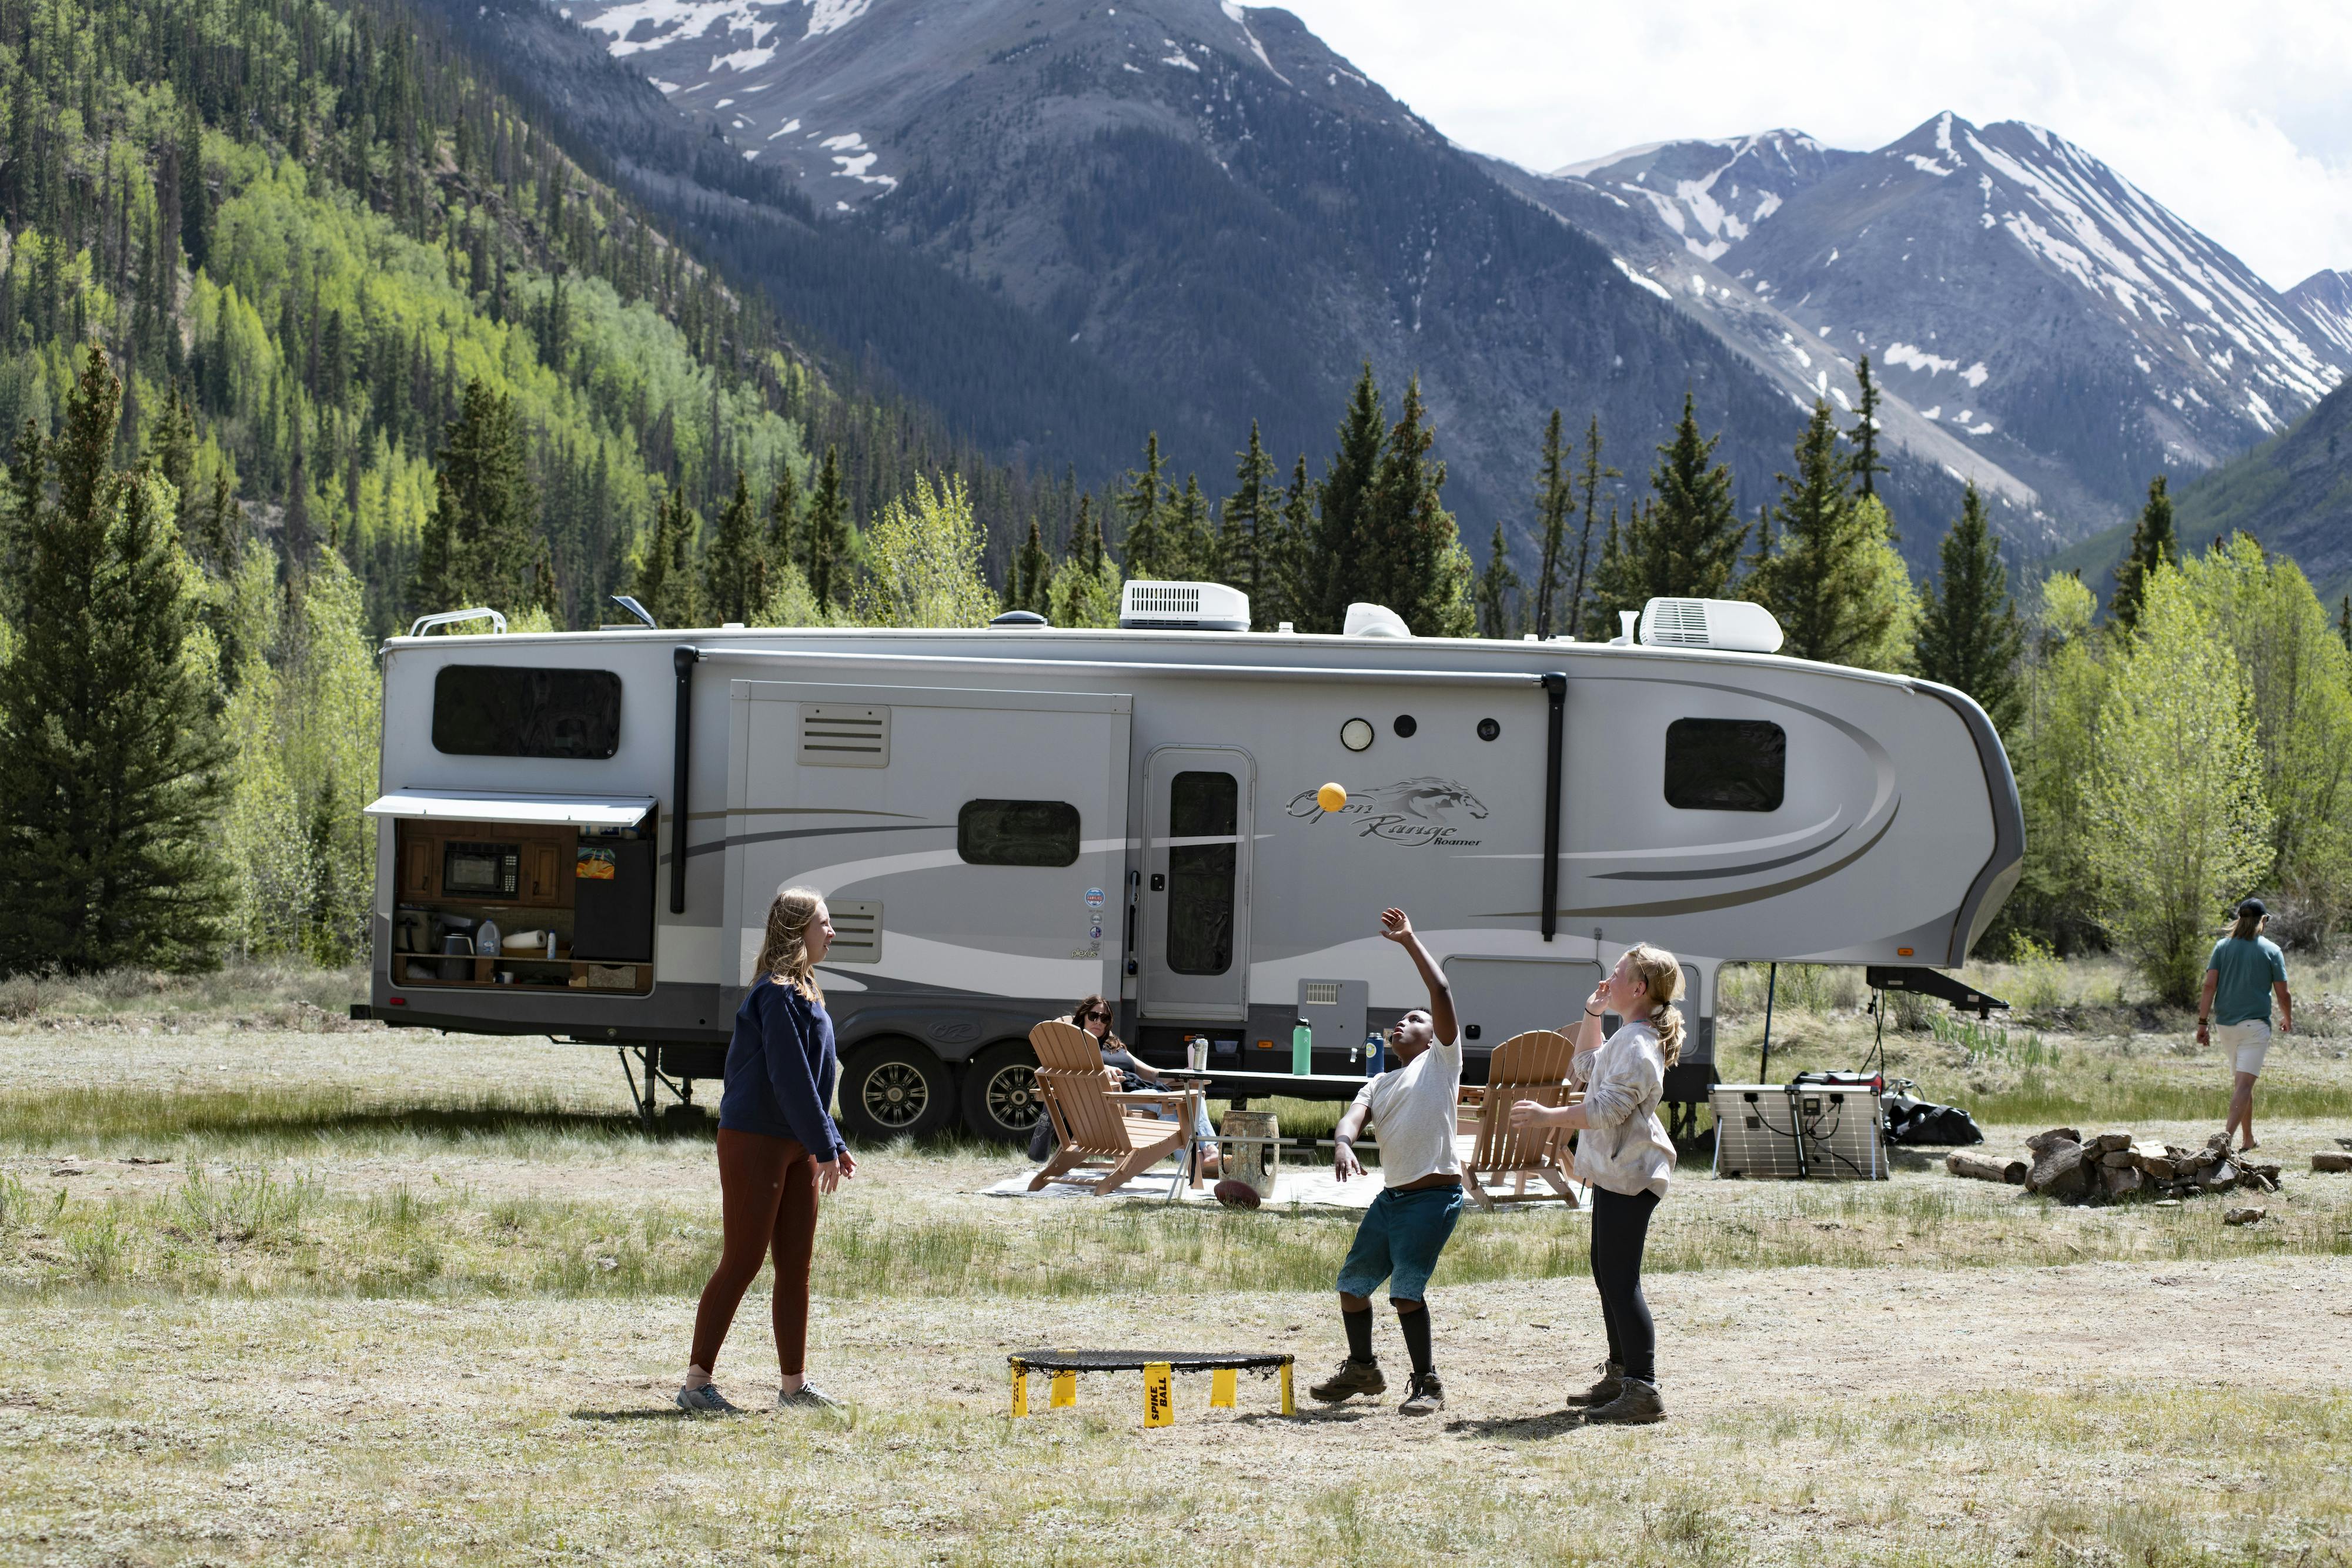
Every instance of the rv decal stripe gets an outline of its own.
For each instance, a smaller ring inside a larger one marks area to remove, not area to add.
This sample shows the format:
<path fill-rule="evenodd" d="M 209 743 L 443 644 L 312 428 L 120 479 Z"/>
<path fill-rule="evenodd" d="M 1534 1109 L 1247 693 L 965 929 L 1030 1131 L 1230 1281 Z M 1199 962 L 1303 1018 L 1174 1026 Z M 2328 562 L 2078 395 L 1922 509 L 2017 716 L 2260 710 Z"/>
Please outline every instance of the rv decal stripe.
<path fill-rule="evenodd" d="M 1779 883 L 1727 894 L 1637 904 L 1560 910 L 1561 917 L 1586 918 L 1612 918 L 1692 914 L 1728 908 L 1763 900 L 1802 888 L 1841 872 L 1869 852 L 1889 831 L 1899 811 L 1899 799 L 1878 830 L 1867 841 L 1837 861 L 1800 876 Z M 1537 911 L 1484 915 L 1482 918 L 1532 918 Z"/>
<path fill-rule="evenodd" d="M 1646 871 L 1626 871 L 1595 873 L 1593 880 L 1672 881 L 1715 879 L 1756 873 L 1792 864 L 1822 852 L 1843 839 L 1851 829 L 1841 831 L 1823 842 L 1773 860 L 1736 866 L 1702 868 L 1664 872 Z"/>
<path fill-rule="evenodd" d="M 859 834 L 940 831 L 953 831 L 950 824 L 916 824 L 783 830 L 757 833 L 736 834 L 692 844 L 687 851 L 688 858 L 719 852 L 734 846 L 775 841 Z M 662 863 L 668 863 L 671 857 L 666 854 L 661 857 Z"/>
<path fill-rule="evenodd" d="M 1563 852 L 1559 857 L 1563 862 L 1650 860 L 1769 851 L 1796 843 L 1830 830 L 1845 815 L 1844 807 L 1839 806 L 1820 822 L 1782 833 L 1757 839 L 1647 849 Z M 1538 852 L 1457 855 L 1456 860 L 1537 861 L 1542 857 Z M 1852 830 L 1848 826 L 1811 848 L 1822 847 Z"/>

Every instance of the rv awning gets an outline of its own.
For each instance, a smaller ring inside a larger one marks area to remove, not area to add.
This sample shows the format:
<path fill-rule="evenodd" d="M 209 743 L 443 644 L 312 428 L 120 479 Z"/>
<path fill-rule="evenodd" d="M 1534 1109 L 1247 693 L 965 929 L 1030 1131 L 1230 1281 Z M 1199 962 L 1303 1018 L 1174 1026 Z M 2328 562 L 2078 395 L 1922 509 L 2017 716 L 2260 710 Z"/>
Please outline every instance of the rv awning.
<path fill-rule="evenodd" d="M 401 789 L 386 792 L 365 807 L 365 815 L 394 818 L 485 821 L 519 824 L 623 828 L 637 824 L 656 803 L 650 796 L 552 795 Z"/>

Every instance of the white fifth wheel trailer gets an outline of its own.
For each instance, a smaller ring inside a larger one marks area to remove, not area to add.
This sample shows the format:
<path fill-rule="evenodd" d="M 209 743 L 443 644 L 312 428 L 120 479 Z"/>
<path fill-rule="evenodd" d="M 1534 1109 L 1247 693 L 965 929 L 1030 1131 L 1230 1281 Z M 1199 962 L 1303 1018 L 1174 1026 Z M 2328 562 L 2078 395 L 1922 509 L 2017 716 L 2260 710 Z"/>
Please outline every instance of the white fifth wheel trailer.
<path fill-rule="evenodd" d="M 1310 1020 L 1316 1072 L 1359 1072 L 1364 1036 L 1420 999 L 1416 981 L 1375 933 L 1379 908 L 1404 905 L 1453 979 L 1475 1082 L 1486 1050 L 1520 1030 L 1570 1020 L 1607 963 L 1644 939 L 1677 952 L 1687 967 L 1690 1044 L 1669 1098 L 1702 1102 L 1711 1073 L 1718 967 L 1739 960 L 1957 966 L 1998 910 L 2020 871 L 2022 823 L 2011 768 L 1992 727 L 1969 696 L 1927 682 L 1756 653 L 1754 607 L 1654 601 L 1639 638 L 1607 644 L 1411 638 L 1368 612 L 1361 635 L 1251 634 L 1218 587 L 1131 585 L 1122 630 L 652 630 L 393 638 L 385 645 L 373 998 L 363 1010 L 393 1026 L 518 1033 L 622 1049 L 677 1092 L 716 1075 L 775 890 L 803 883 L 826 894 L 839 935 L 821 972 L 843 1057 L 842 1121 L 856 1135 L 922 1134 L 958 1118 L 983 1135 L 1018 1137 L 1035 1115 L 1026 1030 L 1092 991 L 1118 999 L 1121 1031 L 1147 1059 L 1174 1064 L 1202 1036 L 1213 1072 L 1287 1069 L 1294 1019 Z M 1345 809 L 1320 810 L 1318 786 L 1344 785 Z"/>

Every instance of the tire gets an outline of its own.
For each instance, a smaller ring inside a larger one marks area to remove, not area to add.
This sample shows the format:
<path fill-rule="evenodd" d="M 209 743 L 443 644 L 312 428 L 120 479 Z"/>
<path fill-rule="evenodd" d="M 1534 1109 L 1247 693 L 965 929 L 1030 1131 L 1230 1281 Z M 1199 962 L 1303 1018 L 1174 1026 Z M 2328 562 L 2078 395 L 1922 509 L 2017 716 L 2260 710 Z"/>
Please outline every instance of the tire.
<path fill-rule="evenodd" d="M 885 1039 L 858 1047 L 844 1059 L 838 1089 L 839 1124 L 845 1135 L 862 1144 L 880 1144 L 900 1137 L 923 1138 L 941 1130 L 955 1114 L 953 1077 L 949 1068 L 926 1048 L 906 1040 Z"/>
<path fill-rule="evenodd" d="M 993 1044 L 978 1054 L 964 1071 L 961 1094 L 963 1124 L 975 1135 L 991 1143 L 1025 1145 L 1044 1112 L 1042 1094 L 1035 1074 L 1037 1058 L 1027 1041 L 1007 1040 Z"/>

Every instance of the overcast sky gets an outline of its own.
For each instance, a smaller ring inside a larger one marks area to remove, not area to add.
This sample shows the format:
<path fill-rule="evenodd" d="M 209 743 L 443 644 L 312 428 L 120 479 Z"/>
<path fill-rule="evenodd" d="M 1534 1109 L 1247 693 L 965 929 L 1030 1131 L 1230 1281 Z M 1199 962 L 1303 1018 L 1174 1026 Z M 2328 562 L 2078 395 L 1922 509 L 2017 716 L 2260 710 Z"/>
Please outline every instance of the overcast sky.
<path fill-rule="evenodd" d="M 1848 149 L 1874 149 L 1946 109 L 1979 123 L 2020 118 L 2059 132 L 2104 160 L 2284 289 L 2322 267 L 2352 267 L 2352 3 L 2338 0 L 1951 0 L 1933 7 L 1845 4 L 1801 7 L 1781 0 L 1281 0 L 1322 37 L 1458 143 L 1543 171 L 1641 142 L 1792 127 Z"/>

